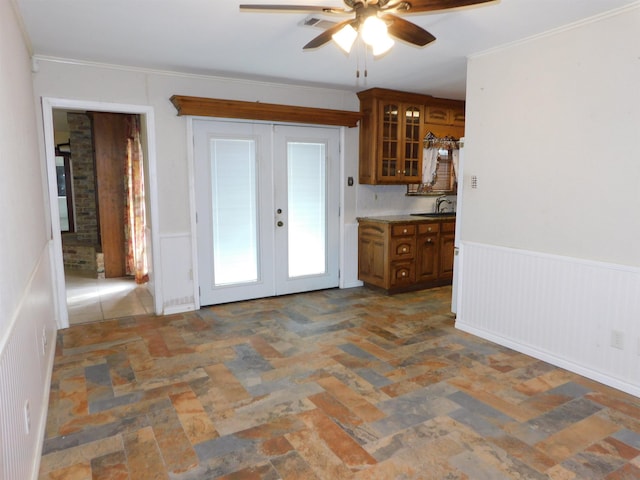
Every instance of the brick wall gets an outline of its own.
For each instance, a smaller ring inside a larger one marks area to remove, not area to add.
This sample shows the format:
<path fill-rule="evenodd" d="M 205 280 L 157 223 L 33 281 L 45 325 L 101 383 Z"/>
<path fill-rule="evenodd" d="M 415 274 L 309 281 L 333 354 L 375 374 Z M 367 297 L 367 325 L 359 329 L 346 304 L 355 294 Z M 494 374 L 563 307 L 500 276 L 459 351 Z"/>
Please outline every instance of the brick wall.
<path fill-rule="evenodd" d="M 104 278 L 104 261 L 98 241 L 98 229 L 95 169 L 91 121 L 88 115 L 84 113 L 68 112 L 67 116 L 70 132 L 70 144 L 73 184 L 73 194 L 75 217 L 75 232 L 62 234 L 64 268 L 94 272 L 98 278 Z"/>
<path fill-rule="evenodd" d="M 98 230 L 95 175 L 91 122 L 89 117 L 83 113 L 69 112 L 67 116 L 70 132 L 70 140 L 71 160 L 73 172 L 73 184 L 74 206 L 76 218 L 75 227 L 75 238 L 78 242 L 93 245 L 98 245 Z"/>
<path fill-rule="evenodd" d="M 65 268 L 90 272 L 97 273 L 97 267 L 96 246 L 94 245 L 82 244 L 68 240 L 66 241 L 63 240 L 63 260 Z"/>

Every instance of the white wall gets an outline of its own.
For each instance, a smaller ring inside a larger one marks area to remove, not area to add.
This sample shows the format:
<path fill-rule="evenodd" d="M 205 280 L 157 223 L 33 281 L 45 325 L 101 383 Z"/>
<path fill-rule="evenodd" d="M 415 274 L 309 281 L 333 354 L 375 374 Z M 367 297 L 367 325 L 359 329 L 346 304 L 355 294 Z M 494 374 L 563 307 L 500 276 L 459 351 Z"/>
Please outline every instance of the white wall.
<path fill-rule="evenodd" d="M 45 172 L 40 161 L 32 86 L 30 56 L 10 0 L 0 0 L 0 132 L 0 248 L 0 479 L 32 478 L 40 454 L 41 440 L 43 438 L 55 333 L 54 303 L 49 245 L 50 229 L 48 220 L 44 184 Z M 28 432 L 24 412 L 27 401 L 31 415 Z"/>
<path fill-rule="evenodd" d="M 640 161 L 640 43 L 638 39 L 640 3 L 564 30 L 470 58 L 468 65 L 465 165 L 463 184 L 464 208 L 461 231 L 463 270 L 460 302 L 458 309 L 458 327 L 534 355 L 640 396 L 640 300 Z M 620 334 L 624 345 L 612 346 L 613 336 Z M 478 188 L 470 189 L 470 177 L 476 175 Z"/>
<path fill-rule="evenodd" d="M 385 215 L 428 212 L 433 212 L 435 209 L 435 203 L 437 196 L 406 196 L 407 189 L 405 185 L 396 186 L 396 185 L 379 186 L 365 185 L 359 185 L 357 208 L 358 216 L 368 216 Z M 452 195 L 447 197 L 452 204 L 443 204 L 442 207 L 450 210 L 456 208 L 456 196 Z"/>
<path fill-rule="evenodd" d="M 628 265 L 640 266 L 640 161 L 640 64 L 639 15 L 637 7 L 620 14 L 472 58 L 468 65 L 468 75 L 465 174 L 478 176 L 478 189 L 465 189 L 464 239 L 479 242 Z"/>

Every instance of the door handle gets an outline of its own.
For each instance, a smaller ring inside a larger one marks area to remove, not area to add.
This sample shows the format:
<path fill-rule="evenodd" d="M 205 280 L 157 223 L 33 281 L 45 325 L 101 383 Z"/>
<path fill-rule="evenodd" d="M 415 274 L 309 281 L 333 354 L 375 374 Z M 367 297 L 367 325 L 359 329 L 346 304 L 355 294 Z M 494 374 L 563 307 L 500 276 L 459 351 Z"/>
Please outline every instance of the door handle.
<path fill-rule="evenodd" d="M 281 227 L 285 224 L 281 221 L 278 221 L 277 224 L 278 227 Z"/>

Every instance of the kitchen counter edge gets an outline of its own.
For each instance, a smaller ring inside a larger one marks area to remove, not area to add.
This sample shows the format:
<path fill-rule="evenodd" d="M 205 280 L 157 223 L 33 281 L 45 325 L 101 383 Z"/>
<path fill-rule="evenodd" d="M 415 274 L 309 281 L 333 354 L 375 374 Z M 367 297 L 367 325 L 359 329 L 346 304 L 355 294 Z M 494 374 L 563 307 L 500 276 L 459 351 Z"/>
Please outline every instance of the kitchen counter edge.
<path fill-rule="evenodd" d="M 453 214 L 434 217 L 416 216 L 407 214 L 405 215 L 370 216 L 371 217 L 358 217 L 355 219 L 359 222 L 364 221 L 370 221 L 384 223 L 402 223 L 413 222 L 417 223 L 446 221 L 455 220 L 456 216 L 454 212 Z"/>

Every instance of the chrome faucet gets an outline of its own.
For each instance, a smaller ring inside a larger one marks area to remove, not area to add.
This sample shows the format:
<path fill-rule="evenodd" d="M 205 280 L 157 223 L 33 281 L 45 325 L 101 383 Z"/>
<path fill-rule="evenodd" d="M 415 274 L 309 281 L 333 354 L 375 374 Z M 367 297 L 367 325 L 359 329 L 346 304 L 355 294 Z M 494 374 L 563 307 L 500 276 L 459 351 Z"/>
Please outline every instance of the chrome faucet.
<path fill-rule="evenodd" d="M 446 203 L 450 205 L 453 203 L 449 200 L 446 195 L 441 195 L 443 196 L 437 197 L 435 205 L 435 213 L 441 213 L 441 211 L 442 203 Z"/>

